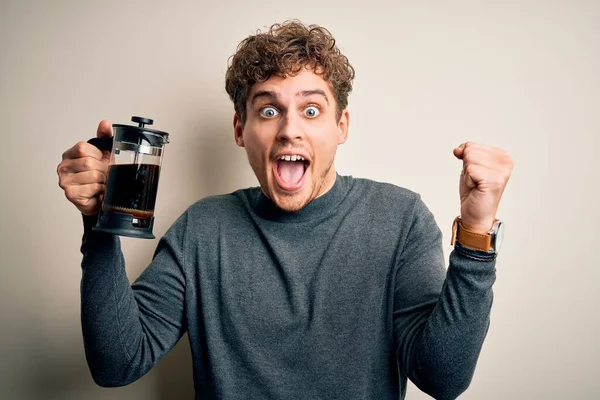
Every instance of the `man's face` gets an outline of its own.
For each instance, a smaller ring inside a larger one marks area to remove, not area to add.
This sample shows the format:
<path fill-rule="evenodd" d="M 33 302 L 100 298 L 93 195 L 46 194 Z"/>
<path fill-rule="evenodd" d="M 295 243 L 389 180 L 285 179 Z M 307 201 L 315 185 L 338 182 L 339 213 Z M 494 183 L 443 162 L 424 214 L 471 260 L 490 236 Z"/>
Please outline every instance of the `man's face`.
<path fill-rule="evenodd" d="M 338 145 L 346 142 L 349 119 L 348 111 L 344 110 L 339 120 L 337 119 L 335 98 L 329 84 L 310 69 L 303 69 L 298 75 L 285 77 L 272 77 L 264 82 L 257 83 L 251 88 L 246 105 L 247 115 L 245 125 L 234 115 L 234 128 L 236 143 L 246 149 L 250 165 L 258 179 L 263 192 L 280 208 L 287 211 L 296 211 L 301 209 L 312 200 L 327 192 L 334 184 L 336 175 L 334 159 Z"/>

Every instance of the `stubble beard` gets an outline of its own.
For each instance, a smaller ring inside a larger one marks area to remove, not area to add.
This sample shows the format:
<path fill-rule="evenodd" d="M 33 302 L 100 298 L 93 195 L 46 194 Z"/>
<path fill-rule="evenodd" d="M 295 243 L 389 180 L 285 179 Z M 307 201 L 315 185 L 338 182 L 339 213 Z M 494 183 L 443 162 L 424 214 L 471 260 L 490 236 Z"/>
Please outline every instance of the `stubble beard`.
<path fill-rule="evenodd" d="M 301 210 L 305 207 L 312 201 L 325 193 L 321 193 L 328 184 L 327 179 L 328 174 L 329 174 L 334 163 L 333 159 L 325 170 L 320 176 L 318 180 L 312 182 L 311 187 L 311 191 L 309 196 L 305 198 L 299 199 L 291 204 L 276 204 L 277 207 L 284 211 L 289 212 L 296 212 Z"/>
<path fill-rule="evenodd" d="M 259 179 L 260 188 L 264 195 L 272 201 L 276 207 L 286 212 L 295 212 L 299 211 L 308 205 L 311 201 L 324 194 L 322 192 L 327 184 L 327 175 L 329 174 L 334 163 L 334 159 L 332 159 L 330 163 L 323 173 L 320 175 L 318 180 L 312 182 L 310 195 L 304 199 L 300 199 L 290 204 L 287 202 L 280 202 L 283 204 L 277 204 L 267 191 L 268 187 L 263 187 Z M 248 152 L 247 155 L 247 159 L 257 178 L 259 175 L 258 173 L 260 168 L 259 163 L 254 164 Z M 264 180 L 268 180 L 268 173 Z M 275 180 L 274 176 L 272 180 Z"/>

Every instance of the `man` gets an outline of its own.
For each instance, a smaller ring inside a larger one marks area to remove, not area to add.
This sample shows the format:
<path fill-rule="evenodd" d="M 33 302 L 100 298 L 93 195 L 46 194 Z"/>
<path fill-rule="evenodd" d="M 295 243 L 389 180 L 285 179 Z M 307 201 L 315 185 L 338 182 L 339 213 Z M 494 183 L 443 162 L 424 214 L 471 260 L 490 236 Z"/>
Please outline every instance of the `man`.
<path fill-rule="evenodd" d="M 326 29 L 291 21 L 243 40 L 227 70 L 226 88 L 235 106 L 233 122 L 235 143 L 244 148 L 260 186 L 203 199 L 191 206 L 160 240 L 152 263 L 130 287 L 117 237 L 91 230 L 104 188 L 108 160 L 95 147 L 81 142 L 65 152 L 58 168 L 60 186 L 84 216 L 82 296 L 82 324 L 86 355 L 94 380 L 101 386 L 123 386 L 143 376 L 187 331 L 192 351 L 196 397 L 205 399 L 404 399 L 407 378 L 436 399 L 454 399 L 469 386 L 488 327 L 497 252 L 493 234 L 497 207 L 513 166 L 510 157 L 502 150 L 467 142 L 454 149 L 454 155 L 464 162 L 460 181 L 461 219 L 454 224 L 459 238 L 445 271 L 440 232 L 433 217 L 417 194 L 396 186 L 336 174 L 334 163 L 336 148 L 348 138 L 349 114 L 346 108 L 354 71 Z M 110 136 L 110 124 L 102 120 L 97 135 Z"/>

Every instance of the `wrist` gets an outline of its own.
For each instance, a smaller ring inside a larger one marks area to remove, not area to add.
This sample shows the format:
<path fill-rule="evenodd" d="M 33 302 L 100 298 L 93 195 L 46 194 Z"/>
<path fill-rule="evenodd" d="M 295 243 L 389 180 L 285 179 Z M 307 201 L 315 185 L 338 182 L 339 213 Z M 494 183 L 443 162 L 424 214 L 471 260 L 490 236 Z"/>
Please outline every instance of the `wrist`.
<path fill-rule="evenodd" d="M 497 253 L 502 241 L 504 226 L 501 220 L 494 220 L 492 227 L 488 229 L 483 233 L 471 230 L 465 227 L 462 221 L 461 217 L 456 217 L 453 223 L 451 245 L 460 244 L 471 249 L 486 252 Z"/>
<path fill-rule="evenodd" d="M 454 251 L 463 256 L 476 261 L 494 261 L 497 257 L 497 252 L 487 252 L 480 249 L 473 249 L 462 245 L 457 241 L 454 245 Z"/>
<path fill-rule="evenodd" d="M 494 227 L 495 218 L 487 218 L 483 220 L 472 220 L 461 218 L 461 223 L 464 228 L 469 231 L 475 233 L 482 234 L 486 234 Z"/>

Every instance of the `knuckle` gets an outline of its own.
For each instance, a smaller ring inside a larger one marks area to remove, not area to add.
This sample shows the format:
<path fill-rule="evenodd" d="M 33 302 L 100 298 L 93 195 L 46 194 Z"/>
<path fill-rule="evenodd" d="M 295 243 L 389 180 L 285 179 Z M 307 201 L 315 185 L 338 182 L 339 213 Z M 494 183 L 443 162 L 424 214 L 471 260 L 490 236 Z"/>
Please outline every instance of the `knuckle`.
<path fill-rule="evenodd" d="M 513 167 L 513 163 L 511 158 L 509 157 L 503 157 L 503 158 L 499 160 L 498 165 L 500 169 L 504 170 L 511 171 Z"/>
<path fill-rule="evenodd" d="M 105 187 L 105 185 L 101 183 L 96 183 L 94 186 L 94 195 L 98 195 L 99 194 L 104 193 Z"/>
<path fill-rule="evenodd" d="M 506 158 L 506 163 L 511 170 L 512 170 L 514 166 L 514 162 L 513 158 L 509 155 L 507 153 Z"/>
<path fill-rule="evenodd" d="M 92 170 L 93 168 L 93 161 L 91 157 L 86 157 L 82 158 L 82 168 L 85 170 Z"/>
<path fill-rule="evenodd" d="M 60 188 L 64 190 L 69 187 L 67 178 L 64 176 L 59 176 L 58 184 Z"/>
<path fill-rule="evenodd" d="M 78 156 L 83 156 L 88 153 L 86 153 L 86 148 L 88 145 L 88 143 L 83 141 L 79 141 L 74 147 L 75 147 L 75 151 Z"/>
<path fill-rule="evenodd" d="M 95 183 L 96 181 L 99 185 L 100 184 L 104 183 L 105 179 L 105 175 L 100 171 L 98 170 L 94 170 L 93 175 Z"/>
<path fill-rule="evenodd" d="M 66 162 L 61 162 L 57 167 L 57 174 L 61 177 L 68 175 L 69 171 L 69 164 Z"/>
<path fill-rule="evenodd" d="M 64 189 L 65 196 L 70 200 L 74 200 L 76 196 L 76 192 L 73 186 L 68 185 L 70 186 L 65 186 Z"/>
<path fill-rule="evenodd" d="M 502 175 L 498 175 L 493 179 L 493 183 L 495 187 L 500 188 L 504 186 L 506 182 L 506 180 L 504 176 Z"/>

